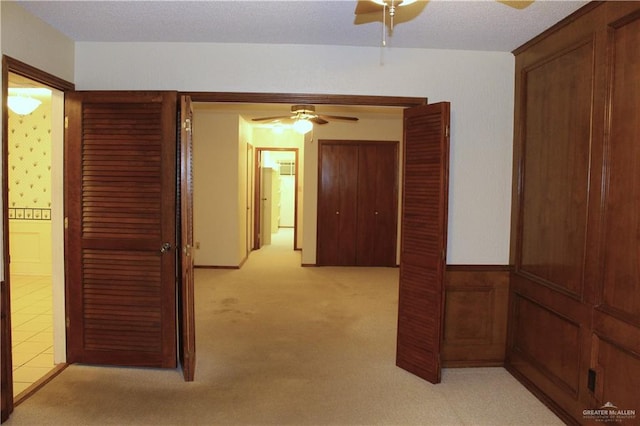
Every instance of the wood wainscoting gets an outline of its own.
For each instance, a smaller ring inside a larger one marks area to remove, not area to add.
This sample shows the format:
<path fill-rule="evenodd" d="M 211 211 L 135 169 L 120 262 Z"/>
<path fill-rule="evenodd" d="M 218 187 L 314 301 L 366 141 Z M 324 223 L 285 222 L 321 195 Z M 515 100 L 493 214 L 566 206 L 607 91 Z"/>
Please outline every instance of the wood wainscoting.
<path fill-rule="evenodd" d="M 509 267 L 500 265 L 447 265 L 445 277 L 445 289 L 446 295 L 443 345 L 441 354 L 444 367 L 483 367 L 504 365 L 506 341 L 509 286 Z"/>

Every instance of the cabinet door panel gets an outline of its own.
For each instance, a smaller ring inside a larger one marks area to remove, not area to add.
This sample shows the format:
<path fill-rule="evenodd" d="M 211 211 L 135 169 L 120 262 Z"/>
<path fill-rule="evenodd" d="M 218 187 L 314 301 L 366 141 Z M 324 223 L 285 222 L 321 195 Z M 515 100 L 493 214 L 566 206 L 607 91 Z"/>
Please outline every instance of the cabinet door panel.
<path fill-rule="evenodd" d="M 602 256 L 602 277 L 596 298 L 593 329 L 594 339 L 592 366 L 597 372 L 594 394 L 599 404 L 610 402 L 622 409 L 640 409 L 639 391 L 640 383 L 640 117 L 640 9 L 628 17 L 620 20 L 609 33 L 610 71 L 611 76 L 609 124 L 604 150 L 605 177 L 603 234 L 601 250 Z"/>

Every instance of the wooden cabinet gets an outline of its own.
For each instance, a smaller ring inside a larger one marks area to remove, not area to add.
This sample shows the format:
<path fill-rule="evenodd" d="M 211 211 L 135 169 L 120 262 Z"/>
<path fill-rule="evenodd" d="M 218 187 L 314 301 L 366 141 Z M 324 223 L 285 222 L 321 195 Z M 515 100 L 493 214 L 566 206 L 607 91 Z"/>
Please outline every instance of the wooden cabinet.
<path fill-rule="evenodd" d="M 610 402 L 623 410 L 640 410 L 640 256 L 640 48 L 640 4 L 636 2 L 604 2 L 590 4 L 560 24 L 516 51 L 516 104 L 514 180 L 509 327 L 506 365 L 509 370 L 555 410 L 566 422 L 588 422 L 582 413 Z"/>
<path fill-rule="evenodd" d="M 396 265 L 398 155 L 396 142 L 377 142 L 321 140 L 319 146 L 318 224 L 317 265 L 394 266 Z"/>

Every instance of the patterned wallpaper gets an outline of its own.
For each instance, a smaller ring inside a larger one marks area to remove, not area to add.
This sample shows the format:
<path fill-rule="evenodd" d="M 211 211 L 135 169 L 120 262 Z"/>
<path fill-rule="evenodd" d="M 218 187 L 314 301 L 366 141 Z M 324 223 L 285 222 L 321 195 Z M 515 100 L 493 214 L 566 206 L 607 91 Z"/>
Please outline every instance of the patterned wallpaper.
<path fill-rule="evenodd" d="M 9 109 L 8 129 L 9 141 L 8 151 L 9 201 L 9 219 L 44 220 L 50 220 L 51 206 L 51 97 L 39 99 L 43 102 L 35 111 L 28 115 L 22 116 L 16 114 Z"/>

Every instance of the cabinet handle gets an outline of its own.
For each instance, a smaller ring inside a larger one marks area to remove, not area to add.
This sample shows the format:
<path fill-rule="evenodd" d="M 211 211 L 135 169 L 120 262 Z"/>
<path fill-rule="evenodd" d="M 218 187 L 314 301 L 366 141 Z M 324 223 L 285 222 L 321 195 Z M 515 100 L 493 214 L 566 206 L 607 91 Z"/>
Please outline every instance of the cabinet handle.
<path fill-rule="evenodd" d="M 375 211 L 374 214 L 377 215 L 380 213 L 377 211 Z"/>
<path fill-rule="evenodd" d="M 338 215 L 339 215 L 339 211 L 336 211 L 335 214 Z"/>

